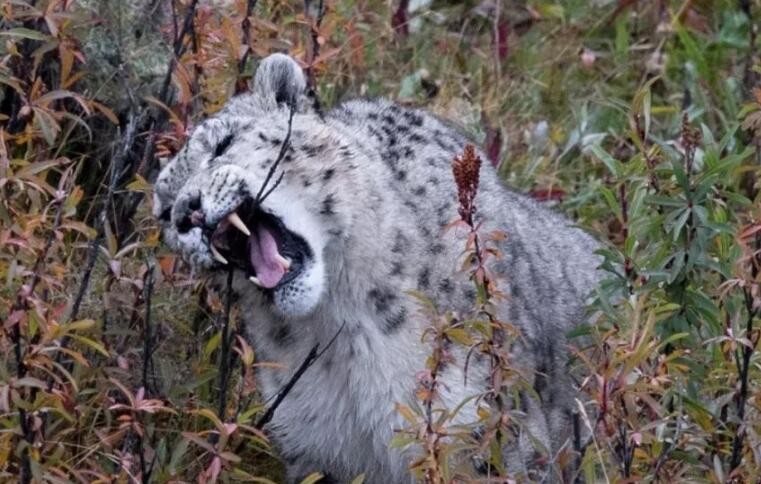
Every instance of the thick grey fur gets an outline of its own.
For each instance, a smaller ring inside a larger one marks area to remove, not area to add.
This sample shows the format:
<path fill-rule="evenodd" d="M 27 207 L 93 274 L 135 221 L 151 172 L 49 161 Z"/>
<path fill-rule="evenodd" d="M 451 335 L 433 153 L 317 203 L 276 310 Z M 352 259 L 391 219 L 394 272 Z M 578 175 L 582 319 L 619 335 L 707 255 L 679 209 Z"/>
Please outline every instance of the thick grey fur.
<path fill-rule="evenodd" d="M 423 369 L 431 347 L 421 341 L 422 331 L 429 323 L 406 291 L 415 290 L 426 294 L 442 309 L 465 315 L 473 310 L 473 284 L 460 269 L 466 233 L 443 228 L 457 217 L 457 196 L 450 166 L 469 141 L 446 123 L 423 111 L 405 108 L 385 100 L 357 100 L 343 103 L 322 117 L 310 110 L 302 71 L 290 57 L 275 54 L 261 62 L 252 94 L 234 97 L 222 111 L 196 128 L 186 146 L 163 170 L 155 186 L 155 214 L 165 216 L 165 241 L 198 268 L 212 268 L 212 257 L 199 227 L 182 234 L 176 228 L 177 221 L 188 214 L 188 200 L 199 195 L 207 224 L 214 225 L 246 197 L 257 193 L 286 136 L 290 101 L 299 106 L 292 125 L 292 148 L 281 165 L 283 182 L 264 203 L 264 209 L 280 217 L 288 228 L 306 239 L 315 256 L 302 275 L 268 296 L 238 273 L 234 281 L 248 335 L 257 350 L 257 360 L 281 363 L 285 369 L 260 368 L 259 379 L 264 399 L 273 396 L 317 342 L 324 346 L 343 324 L 344 328 L 330 348 L 296 385 L 267 427 L 287 463 L 289 479 L 295 480 L 317 470 L 345 483 L 364 472 L 369 483 L 410 482 L 408 467 L 418 448 L 390 449 L 388 443 L 403 423 L 394 403 L 413 403 L 417 372 Z M 516 413 L 524 425 L 515 448 L 505 450 L 511 475 L 528 479 L 555 480 L 554 458 L 571 444 L 570 420 L 576 394 L 567 371 L 566 332 L 585 319 L 585 298 L 599 281 L 597 242 L 569 220 L 529 198 L 503 187 L 491 166 L 484 164 L 476 203 L 483 233 L 499 228 L 509 235 L 499 246 L 505 257 L 492 266 L 507 297 L 498 307 L 499 316 L 520 328 L 524 342 L 513 349 L 513 359 L 532 383 L 540 398 L 525 395 Z M 445 366 L 440 404 L 450 409 L 485 389 L 486 362 L 473 361 L 464 384 L 462 351 L 454 351 L 457 363 Z M 475 406 L 469 403 L 458 413 L 457 423 L 475 422 Z M 215 148 L 229 135 L 233 138 L 226 152 L 214 157 Z"/>

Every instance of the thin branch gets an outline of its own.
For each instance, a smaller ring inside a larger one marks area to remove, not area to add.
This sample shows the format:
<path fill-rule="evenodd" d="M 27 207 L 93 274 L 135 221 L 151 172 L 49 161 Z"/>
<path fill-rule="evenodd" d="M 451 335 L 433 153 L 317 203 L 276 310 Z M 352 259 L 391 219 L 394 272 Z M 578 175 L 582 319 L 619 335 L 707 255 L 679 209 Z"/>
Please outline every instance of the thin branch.
<path fill-rule="evenodd" d="M 171 2 L 173 13 L 173 20 L 175 24 L 175 35 L 172 55 L 158 97 L 161 104 L 169 106 L 172 93 L 170 89 L 172 77 L 178 62 L 186 50 L 185 39 L 187 35 L 193 31 L 195 16 L 198 0 L 193 0 L 189 6 L 182 25 L 182 29 L 178 32 L 177 18 L 174 1 Z M 165 124 L 167 117 L 165 110 L 156 107 L 151 112 L 149 121 L 145 130 L 147 134 L 147 139 L 142 149 L 142 153 L 136 167 L 131 171 L 147 179 L 151 179 L 151 175 L 155 165 L 155 146 L 159 131 Z M 125 224 L 131 221 L 143 196 L 142 192 L 127 195 L 116 211 L 121 224 Z M 120 235 L 123 231 L 123 225 L 118 225 L 115 232 Z"/>
<path fill-rule="evenodd" d="M 143 352 L 142 384 L 145 389 L 146 395 L 149 396 L 156 391 L 151 392 L 148 380 L 148 371 L 152 361 L 153 345 L 153 337 L 151 329 L 151 302 L 155 279 L 154 275 L 155 267 L 151 262 L 143 278 L 144 284 L 144 291 L 143 300 L 145 307 L 145 311 L 143 329 L 143 341 L 144 345 Z"/>
<path fill-rule="evenodd" d="M 285 398 L 305 372 L 331 347 L 344 328 L 346 323 L 344 322 L 328 343 L 323 350 L 318 352 L 319 347 L 319 343 L 315 344 L 310 351 L 305 359 L 289 380 L 276 395 L 274 402 L 268 408 L 264 415 L 256 422 L 255 427 L 260 430 L 271 420 L 275 412 Z"/>
<path fill-rule="evenodd" d="M 206 102 L 206 97 L 201 86 L 201 82 L 205 75 L 204 67 L 202 63 L 198 61 L 200 54 L 201 48 L 199 36 L 193 21 L 191 24 L 191 38 L 192 52 L 194 59 L 193 65 L 195 76 L 192 82 L 193 102 L 193 109 L 196 111 L 201 111 Z"/>
<path fill-rule="evenodd" d="M 219 386 L 219 403 L 217 415 L 224 420 L 224 413 L 227 405 L 228 385 L 231 372 L 230 349 L 231 343 L 229 333 L 230 316 L 232 307 L 233 293 L 232 285 L 234 273 L 232 267 L 228 272 L 226 288 L 224 311 L 222 317 L 223 327 L 221 341 L 221 347 L 219 365 L 220 369 Z"/>
<path fill-rule="evenodd" d="M 98 250 L 105 233 L 105 228 L 108 218 L 108 213 L 113 205 L 115 191 L 135 139 L 137 130 L 137 117 L 133 108 L 131 108 L 127 120 L 124 137 L 120 148 L 112 164 L 109 182 L 104 198 L 100 213 L 96 221 L 96 235 L 88 246 L 87 263 L 69 315 L 68 320 L 73 322 L 78 316 L 82 302 L 88 290 L 93 270 L 97 260 Z M 61 341 L 61 347 L 65 348 L 68 344 L 70 338 L 66 335 Z M 55 363 L 60 363 L 65 352 L 58 352 Z M 48 379 L 48 389 L 52 388 L 53 380 Z"/>
<path fill-rule="evenodd" d="M 680 418 L 679 416 L 683 414 L 682 403 L 680 399 L 680 408 L 676 418 L 674 419 L 676 427 L 674 435 L 662 449 L 655 466 L 653 473 L 656 481 L 658 481 L 661 468 L 667 462 L 669 457 L 678 447 L 682 432 L 682 427 L 680 424 Z"/>
<path fill-rule="evenodd" d="M 321 24 L 325 13 L 324 0 L 319 0 L 317 14 L 316 18 L 313 18 L 313 22 L 310 26 L 311 40 L 311 51 L 310 58 L 306 70 L 306 74 L 309 94 L 312 99 L 314 108 L 317 113 L 321 113 L 321 104 L 317 95 L 317 85 L 314 70 L 314 66 L 319 57 L 320 49 L 319 37 Z M 310 17 L 311 0 L 305 0 L 304 3 L 305 14 Z"/>
<path fill-rule="evenodd" d="M 187 11 L 183 22 L 182 31 L 178 33 L 175 29 L 176 35 L 173 46 L 173 56 L 167 69 L 160 93 L 159 98 L 165 104 L 168 102 L 169 90 L 171 83 L 172 75 L 177 62 L 185 52 L 186 48 L 184 40 L 187 35 L 192 31 L 194 18 L 198 0 L 193 0 Z"/>
<path fill-rule="evenodd" d="M 144 289 L 143 296 L 143 301 L 145 308 L 143 327 L 143 341 L 144 345 L 143 350 L 142 383 L 146 397 L 156 393 L 155 384 L 152 392 L 148 378 L 149 368 L 153 368 L 153 361 L 152 357 L 154 349 L 153 340 L 153 336 L 151 328 L 151 312 L 152 300 L 155 278 L 155 264 L 151 261 L 143 278 Z M 155 455 L 149 468 L 145 458 L 145 435 L 138 435 L 141 472 L 142 482 L 149 482 L 154 467 Z M 147 415 L 143 418 L 147 419 L 151 417 Z M 155 382 L 155 368 L 154 370 L 154 384 Z"/>
<path fill-rule="evenodd" d="M 112 164 L 109 182 L 100 213 L 96 222 L 96 235 L 90 243 L 88 249 L 87 265 L 68 319 L 75 320 L 78 316 L 80 306 L 87 291 L 95 263 L 97 259 L 98 247 L 104 235 L 108 214 L 112 206 L 117 185 L 136 137 L 138 121 L 134 111 L 131 109 L 127 117 L 127 123 L 121 147 Z"/>
<path fill-rule="evenodd" d="M 502 38 L 503 33 L 500 27 L 501 21 L 502 23 L 501 1 L 499 0 L 494 3 L 493 34 L 492 32 L 494 47 L 493 52 L 494 58 L 493 62 L 495 67 L 496 79 L 495 84 L 497 85 L 501 84 L 502 76 L 502 71 L 501 67 L 502 61 L 501 49 L 503 44 L 507 40 Z"/>
<path fill-rule="evenodd" d="M 739 467 L 742 461 L 742 451 L 744 444 L 745 431 L 742 427 L 744 424 L 745 410 L 748 394 L 748 386 L 750 362 L 759 338 L 753 335 L 753 324 L 758 312 L 754 307 L 754 303 L 750 289 L 745 289 L 744 294 L 746 309 L 748 313 L 746 324 L 746 338 L 750 342 L 750 346 L 743 347 L 742 362 L 738 376 L 740 381 L 740 390 L 736 404 L 738 424 L 733 441 L 731 458 L 729 467 L 731 471 Z M 756 279 L 755 268 L 753 278 Z"/>
<path fill-rule="evenodd" d="M 236 92 L 240 93 L 247 89 L 247 84 L 243 75 L 249 57 L 251 52 L 251 48 L 250 44 L 251 40 L 251 23 L 250 19 L 257 4 L 257 0 L 248 0 L 245 17 L 242 23 L 243 39 L 243 44 L 247 47 L 241 58 L 239 59 L 237 68 L 239 76 L 239 81 L 236 85 Z"/>
<path fill-rule="evenodd" d="M 391 24 L 392 28 L 397 35 L 404 38 L 409 37 L 409 25 L 410 19 L 408 18 L 409 0 L 400 0 L 398 7 L 394 12 L 391 18 Z"/>
<path fill-rule="evenodd" d="M 166 72 L 158 98 L 161 103 L 166 105 L 169 104 L 171 79 L 178 62 L 181 57 L 185 52 L 186 47 L 184 41 L 185 38 L 192 29 L 198 0 L 193 0 L 186 13 L 183 23 L 182 30 L 175 36 L 173 47 L 173 54 Z M 164 110 L 156 108 L 158 113 L 152 117 L 148 131 L 149 132 L 148 141 L 146 145 L 139 165 L 137 169 L 138 174 L 145 176 L 152 166 L 151 162 L 154 156 L 155 148 L 155 144 L 158 128 L 162 126 L 167 116 Z M 173 16 L 176 21 L 176 14 Z"/>
<path fill-rule="evenodd" d="M 255 198 L 256 205 L 261 204 L 280 182 L 282 179 L 282 173 L 271 188 L 267 189 L 270 182 L 279 165 L 285 157 L 291 145 L 292 124 L 295 111 L 295 106 L 292 102 L 290 109 L 286 135 L 282 143 L 278 156 L 269 170 Z"/>
<path fill-rule="evenodd" d="M 579 412 L 575 410 L 572 414 L 573 448 L 575 455 L 572 470 L 576 476 L 574 479 L 574 484 L 581 484 L 582 481 L 581 476 L 581 472 L 583 461 L 583 451 L 581 435 L 581 426 Z"/>
<path fill-rule="evenodd" d="M 53 226 L 41 251 L 36 258 L 32 271 L 32 279 L 28 286 L 22 286 L 17 293 L 16 300 L 10 311 L 11 315 L 20 311 L 25 311 L 29 305 L 29 299 L 33 297 L 37 286 L 42 278 L 42 269 L 46 258 L 51 248 L 57 232 L 61 224 L 66 197 L 66 191 L 61 190 L 56 196 L 54 202 L 56 209 Z M 22 341 L 21 322 L 20 318 L 13 326 L 11 338 L 14 344 L 14 354 L 16 361 L 16 375 L 18 379 L 25 378 L 27 369 L 24 359 L 25 352 Z M 26 446 L 22 451 L 21 456 L 20 483 L 29 483 L 32 479 L 28 448 Z M 22 435 L 30 446 L 33 442 L 33 437 L 25 408 L 19 407 L 19 417 Z M 60 185 L 62 188 L 68 180 L 71 171 L 67 171 L 62 178 Z"/>

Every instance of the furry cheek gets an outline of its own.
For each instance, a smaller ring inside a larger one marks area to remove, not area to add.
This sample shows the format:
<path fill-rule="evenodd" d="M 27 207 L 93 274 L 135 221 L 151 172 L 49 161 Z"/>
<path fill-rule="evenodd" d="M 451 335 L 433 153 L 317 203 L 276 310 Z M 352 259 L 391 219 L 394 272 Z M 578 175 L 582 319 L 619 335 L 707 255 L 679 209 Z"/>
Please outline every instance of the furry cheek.
<path fill-rule="evenodd" d="M 284 287 L 277 290 L 274 295 L 274 304 L 277 312 L 287 318 L 300 318 L 308 316 L 317 308 L 325 292 L 325 272 L 321 256 L 316 256 L 312 263 L 299 278 Z"/>

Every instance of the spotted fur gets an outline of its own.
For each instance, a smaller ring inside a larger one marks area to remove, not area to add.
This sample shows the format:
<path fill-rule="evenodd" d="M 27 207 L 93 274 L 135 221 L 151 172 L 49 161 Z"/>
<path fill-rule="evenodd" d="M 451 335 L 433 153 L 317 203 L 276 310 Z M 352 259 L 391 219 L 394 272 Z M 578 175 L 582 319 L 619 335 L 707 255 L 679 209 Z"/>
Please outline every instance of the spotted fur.
<path fill-rule="evenodd" d="M 293 480 L 318 470 L 343 483 L 364 472 L 368 482 L 405 482 L 411 479 L 407 469 L 414 449 L 403 451 L 388 447 L 395 430 L 404 426 L 394 404 L 414 402 L 415 374 L 423 368 L 430 348 L 420 340 L 427 322 L 408 293 L 411 289 L 426 294 L 441 308 L 467 314 L 475 299 L 472 284 L 460 270 L 464 238 L 462 231 L 443 229 L 457 214 L 457 196 L 451 172 L 451 161 L 469 141 L 446 123 L 422 111 L 405 108 L 385 100 L 357 100 L 343 103 L 322 117 L 310 109 L 302 72 L 291 58 L 276 54 L 261 62 L 252 94 L 235 97 L 221 112 L 198 126 L 184 148 L 161 172 L 155 191 L 155 214 L 165 220 L 164 240 L 199 268 L 210 268 L 213 261 L 201 229 L 177 230 L 193 199 L 201 206 L 207 224 L 215 224 L 248 195 L 257 193 L 288 132 L 289 103 L 298 106 L 292 124 L 291 147 L 281 165 L 284 179 L 263 205 L 309 244 L 314 258 L 301 276 L 267 296 L 237 272 L 234 281 L 246 327 L 260 360 L 284 364 L 284 369 L 260 368 L 259 375 L 263 398 L 271 398 L 317 342 L 323 347 L 343 328 L 319 362 L 309 369 L 278 409 L 267 429 L 279 446 Z M 511 473 L 528 475 L 537 443 L 550 461 L 568 441 L 573 392 L 566 369 L 565 332 L 584 319 L 584 297 L 598 281 L 596 241 L 565 218 L 526 197 L 503 188 L 491 166 L 483 166 L 477 203 L 484 230 L 503 229 L 509 237 L 499 246 L 505 256 L 493 267 L 508 298 L 498 307 L 500 317 L 519 326 L 524 338 L 513 359 L 534 379 L 541 400 L 524 397 L 525 424 L 517 451 L 506 451 Z M 486 374 L 483 359 L 472 363 L 465 386 L 462 354 L 455 352 L 456 364 L 449 364 L 443 373 L 443 403 L 450 408 L 483 390 Z M 458 416 L 460 422 L 476 421 L 473 405 L 466 405 Z"/>

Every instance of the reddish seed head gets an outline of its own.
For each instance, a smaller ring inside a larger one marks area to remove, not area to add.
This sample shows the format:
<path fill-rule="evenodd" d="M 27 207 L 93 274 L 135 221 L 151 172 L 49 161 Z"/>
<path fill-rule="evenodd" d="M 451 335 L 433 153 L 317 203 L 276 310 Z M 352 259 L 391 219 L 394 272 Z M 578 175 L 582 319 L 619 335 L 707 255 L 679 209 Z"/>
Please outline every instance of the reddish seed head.
<path fill-rule="evenodd" d="M 465 148 L 464 153 L 460 156 L 456 156 L 453 161 L 453 172 L 458 192 L 459 206 L 458 211 L 462 220 L 471 225 L 473 217 L 476 209 L 475 204 L 475 197 L 478 189 L 479 181 L 479 173 L 482 160 L 477 154 L 473 145 L 468 144 Z"/>
<path fill-rule="evenodd" d="M 686 150 L 690 150 L 700 146 L 702 139 L 702 134 L 699 128 L 693 128 L 690 124 L 687 113 L 685 112 L 682 119 L 681 136 L 681 141 Z"/>

